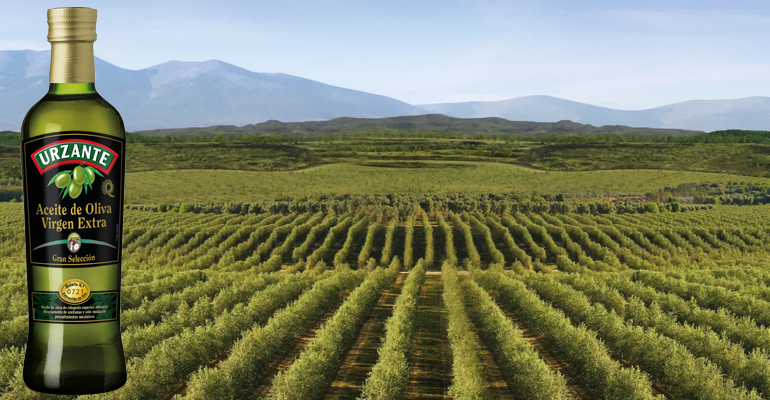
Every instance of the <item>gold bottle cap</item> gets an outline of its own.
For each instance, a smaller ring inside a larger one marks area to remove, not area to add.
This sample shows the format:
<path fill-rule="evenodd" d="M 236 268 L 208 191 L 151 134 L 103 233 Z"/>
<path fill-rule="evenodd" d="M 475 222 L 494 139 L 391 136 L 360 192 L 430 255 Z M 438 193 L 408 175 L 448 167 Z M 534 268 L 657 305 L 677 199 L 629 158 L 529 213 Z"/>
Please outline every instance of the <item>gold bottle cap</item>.
<path fill-rule="evenodd" d="M 91 8 L 77 7 L 69 7 L 65 8 L 59 8 L 49 9 L 47 14 L 49 27 L 48 38 L 48 42 L 69 42 L 73 41 L 82 42 L 94 42 L 96 39 L 96 30 L 97 10 Z"/>

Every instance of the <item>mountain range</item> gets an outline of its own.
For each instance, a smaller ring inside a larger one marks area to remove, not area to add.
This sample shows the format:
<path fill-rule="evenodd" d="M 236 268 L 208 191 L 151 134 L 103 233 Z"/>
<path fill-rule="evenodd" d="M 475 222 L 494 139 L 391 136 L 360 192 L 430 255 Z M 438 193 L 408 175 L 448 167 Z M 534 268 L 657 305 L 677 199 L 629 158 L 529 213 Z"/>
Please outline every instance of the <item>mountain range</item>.
<path fill-rule="evenodd" d="M 758 97 L 730 100 L 694 100 L 638 111 L 618 110 L 547 96 L 529 96 L 500 101 L 412 105 L 390 97 L 334 86 L 288 74 L 254 72 L 217 60 L 198 62 L 171 61 L 139 70 L 128 70 L 97 58 L 95 64 L 98 91 L 122 113 L 128 131 L 224 125 L 248 125 L 273 120 L 285 122 L 322 121 L 343 117 L 364 118 L 368 119 L 438 113 L 457 118 L 480 118 L 495 117 L 514 121 L 555 122 L 565 120 L 597 126 L 612 125 L 709 131 L 724 129 L 770 130 L 770 97 Z M 15 50 L 0 53 L 0 130 L 18 130 L 27 110 L 46 93 L 50 51 Z"/>
<path fill-rule="evenodd" d="M 459 118 L 499 117 L 511 120 L 550 121 L 566 120 L 599 126 L 608 125 L 712 131 L 729 129 L 770 130 L 770 98 L 760 96 L 727 100 L 692 100 L 643 110 L 633 111 L 612 109 L 548 96 L 528 96 L 499 101 L 432 104 L 418 105 L 422 109 Z"/>
<path fill-rule="evenodd" d="M 171 61 L 144 69 L 132 70 L 121 68 L 96 57 L 95 63 L 97 91 L 121 113 L 128 131 L 148 129 L 208 126 L 222 124 L 244 125 L 273 119 L 287 121 L 327 120 L 339 117 L 380 117 L 425 114 L 425 110 L 388 97 L 324 84 L 316 81 L 279 73 L 257 73 L 220 61 L 189 62 Z M 47 91 L 50 60 L 50 51 L 0 51 L 0 130 L 18 130 L 26 112 Z"/>

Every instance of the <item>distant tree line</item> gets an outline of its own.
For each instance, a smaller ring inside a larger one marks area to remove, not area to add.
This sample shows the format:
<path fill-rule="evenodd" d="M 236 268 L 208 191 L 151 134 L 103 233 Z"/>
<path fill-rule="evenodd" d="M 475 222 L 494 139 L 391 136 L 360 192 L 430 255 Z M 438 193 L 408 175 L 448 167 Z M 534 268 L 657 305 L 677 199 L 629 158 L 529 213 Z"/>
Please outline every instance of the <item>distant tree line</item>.
<path fill-rule="evenodd" d="M 666 143 L 749 144 L 770 144 L 770 131 L 724 130 L 689 136 L 651 135 L 640 136 L 632 134 L 594 134 L 590 133 L 570 134 L 511 134 L 501 133 L 473 134 L 457 132 L 407 131 L 382 131 L 345 132 L 309 134 L 218 134 L 206 136 L 149 136 L 130 133 L 126 137 L 129 143 L 169 143 L 244 142 L 267 143 L 286 143 L 300 141 L 343 141 L 367 138 L 410 139 L 460 139 L 495 140 L 513 142 L 569 143 Z M 0 144 L 4 144 L 2 140 L 2 134 L 0 134 Z"/>
<path fill-rule="evenodd" d="M 649 135 L 639 135 L 619 133 L 606 134 L 588 133 L 565 133 L 561 134 L 547 133 L 473 133 L 426 131 L 392 130 L 341 132 L 328 133 L 324 132 L 310 134 L 284 133 L 226 133 L 213 130 L 209 135 L 180 135 L 154 136 L 132 132 L 127 133 L 127 143 L 159 144 L 166 143 L 227 143 L 240 142 L 263 143 L 285 143 L 315 141 L 343 141 L 368 138 L 405 139 L 459 139 L 496 140 L 514 142 L 567 143 L 719 143 L 725 144 L 738 143 L 770 144 L 770 131 L 732 130 L 717 131 L 689 136 Z M 0 134 L 0 145 L 15 146 L 20 145 L 20 133 L 3 130 Z"/>
<path fill-rule="evenodd" d="M 247 214 L 276 213 L 315 213 L 319 212 L 341 214 L 352 212 L 364 212 L 374 215 L 381 215 L 387 218 L 417 215 L 423 210 L 432 213 L 453 213 L 474 212 L 503 214 L 520 212 L 524 213 L 563 214 L 571 213 L 590 214 L 654 213 L 663 212 L 683 212 L 711 208 L 716 203 L 706 204 L 683 204 L 674 201 L 662 202 L 639 200 L 606 200 L 571 198 L 564 195 L 552 195 L 544 196 L 520 194 L 453 194 L 443 195 L 399 194 L 397 195 L 333 195 L 311 196 L 252 203 L 167 203 L 155 205 L 128 205 L 128 209 L 145 210 L 161 212 Z"/>
<path fill-rule="evenodd" d="M 20 132 L 4 131 L 0 131 L 0 145 L 5 146 L 19 146 L 21 142 L 20 139 Z"/>
<path fill-rule="evenodd" d="M 731 205 L 743 205 L 770 204 L 770 184 L 763 183 L 733 182 L 729 182 L 725 184 L 717 183 L 683 183 L 674 188 L 667 187 L 652 193 L 647 193 L 645 197 L 651 201 L 656 202 L 666 202 L 687 199 L 689 203 L 696 204 Z"/>

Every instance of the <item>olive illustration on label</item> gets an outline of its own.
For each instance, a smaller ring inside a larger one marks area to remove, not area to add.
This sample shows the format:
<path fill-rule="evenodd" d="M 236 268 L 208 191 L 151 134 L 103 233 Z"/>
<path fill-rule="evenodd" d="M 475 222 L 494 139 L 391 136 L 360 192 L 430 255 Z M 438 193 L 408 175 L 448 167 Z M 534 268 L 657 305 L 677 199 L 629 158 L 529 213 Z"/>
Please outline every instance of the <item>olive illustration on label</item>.
<path fill-rule="evenodd" d="M 63 189 L 69 185 L 71 180 L 71 176 L 67 173 L 63 173 L 56 176 L 55 181 L 56 188 Z"/>
<path fill-rule="evenodd" d="M 79 165 L 72 170 L 65 170 L 58 173 L 49 181 L 48 186 L 54 184 L 57 188 L 61 189 L 60 196 L 63 200 L 68 195 L 73 199 L 77 199 L 84 190 L 86 194 L 92 189 L 92 185 L 95 181 L 96 175 L 104 177 L 99 171 L 90 166 Z"/>
<path fill-rule="evenodd" d="M 86 181 L 85 171 L 84 170 L 82 166 L 78 166 L 76 167 L 75 167 L 72 173 L 72 178 L 74 182 L 78 185 L 83 185 Z"/>
<path fill-rule="evenodd" d="M 78 197 L 81 194 L 83 187 L 82 185 L 73 180 L 70 184 L 68 189 L 68 193 L 70 197 L 74 199 Z"/>
<path fill-rule="evenodd" d="M 92 168 L 85 168 L 84 170 L 86 174 L 86 179 L 91 185 L 95 180 L 95 174 L 92 170 Z"/>

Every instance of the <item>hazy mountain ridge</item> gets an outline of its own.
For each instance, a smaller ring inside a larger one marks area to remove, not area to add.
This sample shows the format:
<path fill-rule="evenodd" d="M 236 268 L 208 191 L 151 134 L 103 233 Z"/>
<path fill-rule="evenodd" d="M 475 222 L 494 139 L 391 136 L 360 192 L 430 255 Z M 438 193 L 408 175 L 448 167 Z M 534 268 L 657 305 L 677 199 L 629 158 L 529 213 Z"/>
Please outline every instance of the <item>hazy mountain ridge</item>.
<path fill-rule="evenodd" d="M 607 125 L 622 125 L 640 127 L 686 129 L 691 130 L 711 131 L 729 129 L 770 130 L 770 97 L 757 96 L 739 99 L 723 100 L 694 100 L 643 110 L 620 110 L 596 106 L 548 96 L 526 96 L 501 101 L 446 103 L 418 105 L 423 109 L 459 118 L 470 118 L 497 117 L 513 120 L 522 119 L 540 121 L 566 120 L 598 126 Z"/>
<path fill-rule="evenodd" d="M 371 118 L 426 113 L 417 107 L 388 97 L 329 85 L 307 79 L 279 73 L 256 73 L 221 61 L 189 62 L 172 61 L 139 70 L 123 69 L 98 58 L 95 62 L 97 85 L 100 94 L 118 109 L 125 120 L 127 130 L 204 126 L 227 124 L 243 125 L 274 119 L 285 121 L 326 120 L 346 116 Z M 18 130 L 28 109 L 46 93 L 50 55 L 49 51 L 0 51 L 0 117 L 0 129 Z"/>
<path fill-rule="evenodd" d="M 500 101 L 413 105 L 388 97 L 334 86 L 287 74 L 254 72 L 217 60 L 198 62 L 171 61 L 139 70 L 124 69 L 97 58 L 95 63 L 98 91 L 121 112 L 129 131 L 226 125 L 243 126 L 273 120 L 286 122 L 323 121 L 344 117 L 373 119 L 438 113 L 457 118 L 478 118 L 497 117 L 512 121 L 556 122 L 566 120 L 597 126 L 611 125 L 708 131 L 728 129 L 770 130 L 770 97 L 753 97 L 731 100 L 695 100 L 638 111 L 618 110 L 547 96 L 529 96 Z M 50 51 L 0 51 L 0 130 L 18 130 L 28 109 L 46 93 Z"/>

